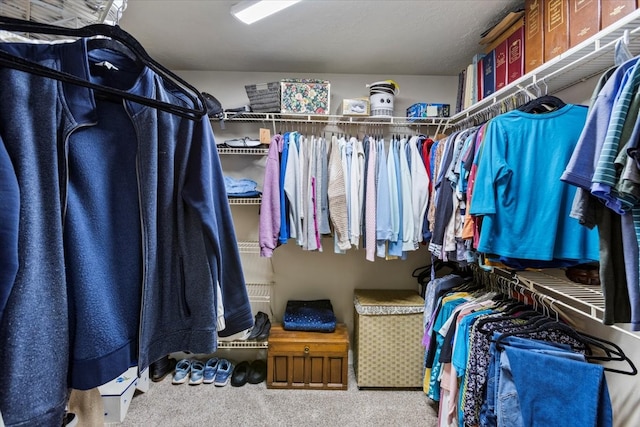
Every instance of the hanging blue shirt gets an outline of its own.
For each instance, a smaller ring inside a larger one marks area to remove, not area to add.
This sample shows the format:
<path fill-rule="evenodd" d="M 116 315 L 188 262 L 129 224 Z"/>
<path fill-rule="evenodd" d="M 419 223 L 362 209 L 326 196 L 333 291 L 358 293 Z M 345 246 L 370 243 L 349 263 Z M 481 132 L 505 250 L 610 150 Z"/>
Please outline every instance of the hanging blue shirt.
<path fill-rule="evenodd" d="M 586 119 L 587 108 L 575 105 L 567 105 L 557 110 L 542 114 L 533 114 L 515 110 L 498 116 L 488 124 L 483 145 L 483 153 L 479 160 L 470 214 L 484 217 L 477 251 L 510 257 L 539 260 L 566 259 L 599 260 L 599 245 L 597 232 L 582 226 L 569 215 L 576 188 L 561 181 L 560 178 L 570 158 Z"/>

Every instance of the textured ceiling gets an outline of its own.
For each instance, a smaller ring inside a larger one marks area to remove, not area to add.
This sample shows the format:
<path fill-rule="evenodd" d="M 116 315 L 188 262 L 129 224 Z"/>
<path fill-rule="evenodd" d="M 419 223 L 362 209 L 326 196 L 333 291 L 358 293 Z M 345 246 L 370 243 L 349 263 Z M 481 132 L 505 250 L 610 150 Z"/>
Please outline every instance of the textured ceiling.
<path fill-rule="evenodd" d="M 436 75 L 455 75 L 471 61 L 471 57 L 481 49 L 478 43 L 481 33 L 497 23 L 506 13 L 523 7 L 524 0 L 468 1 L 394 0 L 305 0 L 281 12 L 249 26 L 238 21 L 229 14 L 230 8 L 237 0 L 130 0 L 120 22 L 122 28 L 134 35 L 153 57 L 169 68 L 179 70 L 246 71 L 316 73 Z"/>

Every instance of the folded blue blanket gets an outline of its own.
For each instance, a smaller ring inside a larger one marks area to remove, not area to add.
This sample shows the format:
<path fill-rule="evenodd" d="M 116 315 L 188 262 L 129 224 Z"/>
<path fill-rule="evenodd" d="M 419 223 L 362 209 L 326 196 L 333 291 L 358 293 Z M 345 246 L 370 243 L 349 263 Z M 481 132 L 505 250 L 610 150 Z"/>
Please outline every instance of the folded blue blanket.
<path fill-rule="evenodd" d="M 225 189 L 226 189 L 228 195 L 235 195 L 242 194 L 250 192 L 257 192 L 257 185 L 256 181 L 246 178 L 241 178 L 237 179 L 229 176 L 224 176 Z"/>
<path fill-rule="evenodd" d="M 328 332 L 333 332 L 336 327 L 336 318 L 330 300 L 325 299 L 321 300 L 313 300 L 309 301 L 297 300 L 288 300 L 283 318 L 283 329 L 295 331 Z"/>

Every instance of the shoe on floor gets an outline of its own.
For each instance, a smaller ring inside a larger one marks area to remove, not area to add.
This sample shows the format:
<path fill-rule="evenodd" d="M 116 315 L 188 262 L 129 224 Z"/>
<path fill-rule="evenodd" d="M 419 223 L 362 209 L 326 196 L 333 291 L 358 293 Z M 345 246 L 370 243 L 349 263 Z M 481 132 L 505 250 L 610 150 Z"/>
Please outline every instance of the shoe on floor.
<path fill-rule="evenodd" d="M 266 376 L 267 366 L 265 360 L 257 360 L 251 362 L 249 372 L 247 377 L 247 381 L 251 384 L 258 384 L 266 380 Z"/>
<path fill-rule="evenodd" d="M 176 360 L 167 356 L 165 356 L 160 359 L 150 364 L 149 368 L 151 380 L 155 382 L 161 381 L 169 374 L 175 369 Z"/>
<path fill-rule="evenodd" d="M 76 427 L 78 424 L 78 418 L 76 414 L 67 412 L 65 415 L 63 422 L 62 427 Z"/>
<path fill-rule="evenodd" d="M 233 364 L 229 361 L 225 359 L 220 359 L 218 362 L 218 368 L 215 376 L 214 383 L 215 386 L 221 386 L 219 387 L 225 386 L 229 383 L 233 370 Z"/>
<path fill-rule="evenodd" d="M 191 368 L 191 361 L 187 359 L 181 359 L 176 365 L 172 382 L 174 384 L 182 384 L 188 381 Z"/>
<path fill-rule="evenodd" d="M 232 386 L 237 387 L 242 386 L 247 383 L 250 369 L 250 365 L 248 361 L 243 361 L 236 365 L 234 369 L 231 378 L 231 382 L 230 380 Z"/>
<path fill-rule="evenodd" d="M 213 357 L 208 360 L 205 364 L 204 371 L 204 377 L 203 382 L 206 384 L 210 384 L 214 382 L 216 373 L 218 369 L 219 358 Z"/>
<path fill-rule="evenodd" d="M 205 366 L 204 362 L 198 360 L 194 360 L 191 365 L 191 369 L 189 383 L 191 385 L 198 385 L 203 383 L 204 377 L 204 372 Z"/>

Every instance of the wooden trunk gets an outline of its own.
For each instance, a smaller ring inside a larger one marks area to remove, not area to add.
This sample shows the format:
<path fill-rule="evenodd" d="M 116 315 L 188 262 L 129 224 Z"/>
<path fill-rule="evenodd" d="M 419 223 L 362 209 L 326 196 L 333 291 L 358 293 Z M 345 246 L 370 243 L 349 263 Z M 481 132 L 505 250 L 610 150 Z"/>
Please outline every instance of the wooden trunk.
<path fill-rule="evenodd" d="M 281 324 L 274 324 L 271 329 L 269 338 L 267 368 L 267 388 L 298 389 L 347 390 L 348 381 L 348 359 L 349 339 L 346 325 L 338 324 L 334 333 L 290 331 L 284 330 Z"/>

